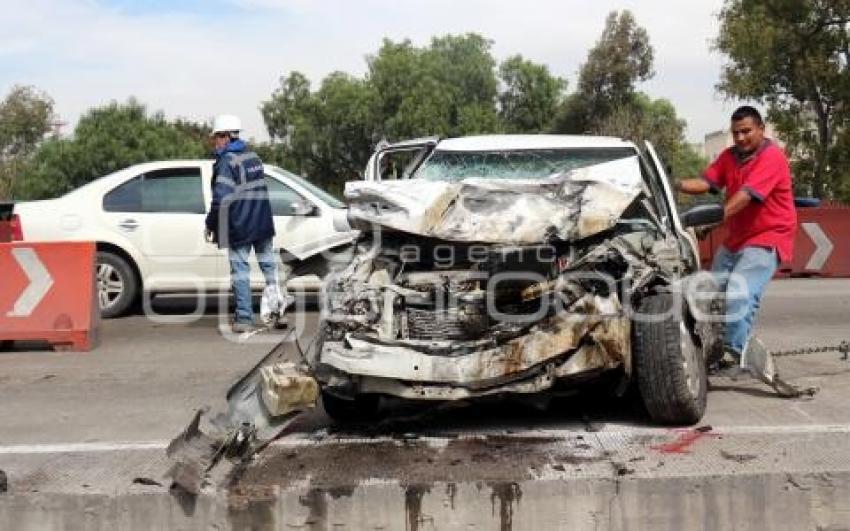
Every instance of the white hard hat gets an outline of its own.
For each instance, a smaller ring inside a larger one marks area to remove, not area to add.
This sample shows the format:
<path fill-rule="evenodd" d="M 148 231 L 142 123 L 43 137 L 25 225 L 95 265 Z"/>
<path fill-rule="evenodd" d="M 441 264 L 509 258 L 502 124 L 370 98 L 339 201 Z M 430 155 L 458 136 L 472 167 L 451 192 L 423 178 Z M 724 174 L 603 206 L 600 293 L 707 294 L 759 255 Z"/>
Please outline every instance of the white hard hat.
<path fill-rule="evenodd" d="M 215 117 L 213 127 L 212 134 L 224 132 L 239 132 L 242 128 L 240 119 L 236 115 L 223 114 Z"/>

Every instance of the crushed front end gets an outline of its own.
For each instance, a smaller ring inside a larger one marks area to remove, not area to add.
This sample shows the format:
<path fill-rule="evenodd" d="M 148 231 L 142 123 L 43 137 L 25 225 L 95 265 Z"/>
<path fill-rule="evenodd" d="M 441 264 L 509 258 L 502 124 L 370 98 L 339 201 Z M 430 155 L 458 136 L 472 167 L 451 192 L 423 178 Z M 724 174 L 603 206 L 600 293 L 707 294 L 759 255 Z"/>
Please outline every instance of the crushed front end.
<path fill-rule="evenodd" d="M 421 400 L 456 400 L 503 393 L 534 393 L 589 378 L 609 369 L 620 369 L 627 378 L 631 371 L 631 305 L 643 292 L 674 284 L 686 270 L 677 240 L 659 230 L 641 197 L 640 179 L 625 183 L 622 176 L 636 173 L 620 161 L 544 181 L 498 182 L 469 179 L 455 184 L 429 182 L 351 183 L 346 192 L 354 224 L 363 232 L 351 263 L 325 280 L 320 340 L 310 361 L 324 392 L 345 400 L 369 393 Z"/>

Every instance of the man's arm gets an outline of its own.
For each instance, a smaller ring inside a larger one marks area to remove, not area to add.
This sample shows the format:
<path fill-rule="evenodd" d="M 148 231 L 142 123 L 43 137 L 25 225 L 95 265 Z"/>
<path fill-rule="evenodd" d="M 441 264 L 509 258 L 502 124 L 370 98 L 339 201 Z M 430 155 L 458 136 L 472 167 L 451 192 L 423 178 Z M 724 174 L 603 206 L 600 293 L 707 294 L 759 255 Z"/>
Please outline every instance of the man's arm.
<path fill-rule="evenodd" d="M 685 179 L 678 182 L 676 186 L 678 191 L 691 195 L 699 195 L 711 191 L 711 185 L 704 179 Z"/>
<path fill-rule="evenodd" d="M 725 202 L 724 209 L 724 220 L 727 220 L 745 208 L 752 199 L 751 193 L 746 190 L 740 190 Z M 677 189 L 682 192 L 693 195 L 701 194 L 713 191 L 711 183 L 704 179 L 686 179 L 678 182 Z"/>
<path fill-rule="evenodd" d="M 749 204 L 752 199 L 751 194 L 745 190 L 739 190 L 728 200 L 726 202 L 724 206 L 724 220 L 727 220 L 742 210 Z"/>

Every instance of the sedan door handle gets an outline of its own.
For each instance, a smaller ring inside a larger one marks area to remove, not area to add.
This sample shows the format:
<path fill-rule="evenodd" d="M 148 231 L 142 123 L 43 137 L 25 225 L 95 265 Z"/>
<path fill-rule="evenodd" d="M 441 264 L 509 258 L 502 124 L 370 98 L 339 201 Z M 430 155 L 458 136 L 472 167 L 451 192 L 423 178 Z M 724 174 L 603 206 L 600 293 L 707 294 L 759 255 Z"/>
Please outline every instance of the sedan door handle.
<path fill-rule="evenodd" d="M 129 231 L 133 231 L 138 228 L 138 224 L 136 220 L 132 219 L 126 219 L 119 223 L 119 227 Z"/>

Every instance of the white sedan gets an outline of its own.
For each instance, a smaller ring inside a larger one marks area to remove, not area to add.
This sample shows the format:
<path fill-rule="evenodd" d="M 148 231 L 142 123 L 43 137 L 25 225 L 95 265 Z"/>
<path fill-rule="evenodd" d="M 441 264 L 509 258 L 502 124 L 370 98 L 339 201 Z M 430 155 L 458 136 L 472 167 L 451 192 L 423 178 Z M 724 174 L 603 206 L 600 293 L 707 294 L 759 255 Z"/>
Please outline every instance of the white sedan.
<path fill-rule="evenodd" d="M 55 199 L 15 203 L 13 210 L 25 241 L 97 241 L 98 298 L 102 316 L 113 317 L 123 314 L 142 294 L 215 292 L 230 289 L 228 254 L 204 239 L 204 222 L 211 197 L 212 160 L 182 160 L 144 163 L 107 175 Z M 300 177 L 277 167 L 264 165 L 276 231 L 275 246 L 284 250 L 284 257 L 298 264 L 317 259 L 321 252 L 345 245 L 353 239 L 353 232 L 335 230 L 335 218 L 339 227 L 345 227 L 345 205 L 334 197 Z M 319 282 L 315 275 L 293 279 L 288 286 L 294 289 L 317 289 Z M 263 289 L 263 278 L 255 262 L 252 266 L 252 289 Z"/>

